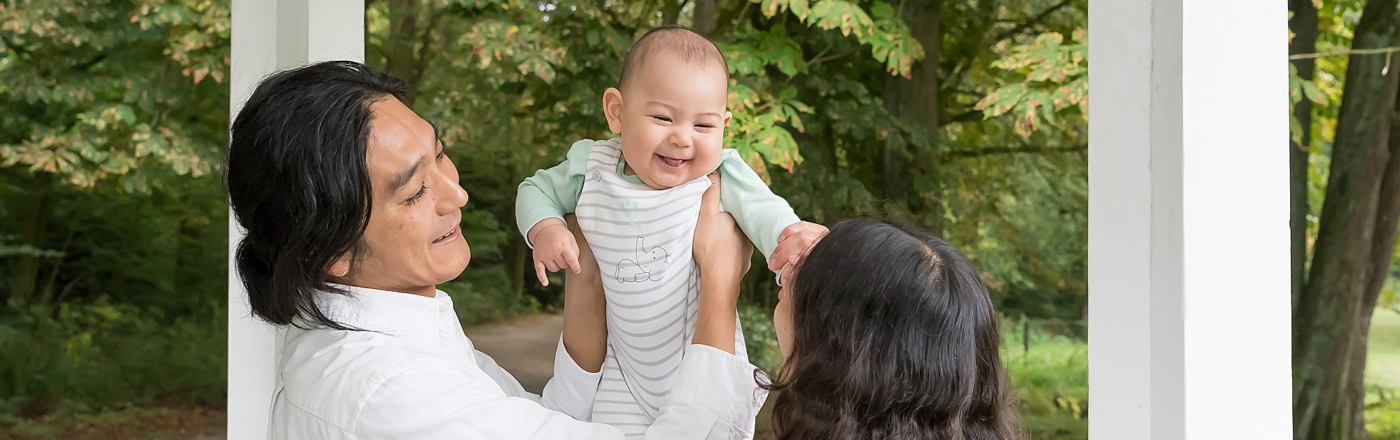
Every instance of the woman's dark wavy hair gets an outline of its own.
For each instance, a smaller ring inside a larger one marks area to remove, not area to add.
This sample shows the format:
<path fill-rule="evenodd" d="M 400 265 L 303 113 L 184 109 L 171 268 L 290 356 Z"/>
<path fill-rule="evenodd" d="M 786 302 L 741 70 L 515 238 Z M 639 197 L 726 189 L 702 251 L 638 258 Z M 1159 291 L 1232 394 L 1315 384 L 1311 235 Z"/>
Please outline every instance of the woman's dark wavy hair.
<path fill-rule="evenodd" d="M 355 62 L 329 61 L 271 74 L 258 85 L 232 124 L 224 177 L 236 220 L 248 232 L 236 251 L 236 265 L 248 293 L 253 314 L 273 324 L 348 329 L 324 315 L 315 303 L 316 291 L 337 291 L 327 284 L 326 271 L 337 258 L 348 253 L 356 256 L 371 213 L 372 189 L 366 161 L 367 144 L 372 116 L 370 105 L 389 96 L 404 102 L 405 83 Z"/>
<path fill-rule="evenodd" d="M 1011 395 L 999 356 L 1001 339 L 997 314 L 977 270 L 950 244 L 916 228 L 872 220 L 859 219 L 840 222 L 801 260 L 791 284 L 793 340 L 791 354 L 770 389 L 777 391 L 772 418 L 778 439 L 911 439 L 1008 440 L 1021 438 L 1019 422 L 1009 403 Z"/>

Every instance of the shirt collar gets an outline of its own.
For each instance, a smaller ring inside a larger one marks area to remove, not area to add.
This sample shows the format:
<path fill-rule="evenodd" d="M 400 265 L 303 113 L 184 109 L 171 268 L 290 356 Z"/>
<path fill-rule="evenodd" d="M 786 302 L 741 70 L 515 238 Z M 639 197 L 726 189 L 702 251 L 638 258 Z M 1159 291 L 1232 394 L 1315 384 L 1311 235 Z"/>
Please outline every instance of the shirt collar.
<path fill-rule="evenodd" d="M 332 287 L 340 289 L 348 293 L 318 292 L 317 299 L 318 305 L 328 318 L 350 328 L 381 333 L 435 346 L 440 342 L 439 322 L 443 314 L 454 314 L 451 298 L 443 291 L 437 290 L 433 298 L 407 293 L 387 291 L 347 285 L 331 284 Z"/>

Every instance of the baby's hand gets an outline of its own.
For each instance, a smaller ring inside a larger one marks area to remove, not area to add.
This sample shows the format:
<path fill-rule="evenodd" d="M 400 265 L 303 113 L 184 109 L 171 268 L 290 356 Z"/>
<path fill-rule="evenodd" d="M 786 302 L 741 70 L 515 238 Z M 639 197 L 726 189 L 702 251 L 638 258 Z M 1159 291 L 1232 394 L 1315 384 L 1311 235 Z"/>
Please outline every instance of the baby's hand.
<path fill-rule="evenodd" d="M 778 244 L 770 256 L 768 264 L 769 270 L 776 272 L 808 250 L 810 246 L 829 231 L 824 225 L 801 221 L 786 227 L 780 234 L 778 238 Z"/>
<path fill-rule="evenodd" d="M 569 268 L 576 274 L 581 273 L 578 244 L 572 233 L 561 220 L 550 218 L 537 223 L 531 230 L 532 241 L 534 245 L 533 258 L 537 276 L 543 287 L 548 285 L 547 272 L 556 272 L 565 268 Z"/>

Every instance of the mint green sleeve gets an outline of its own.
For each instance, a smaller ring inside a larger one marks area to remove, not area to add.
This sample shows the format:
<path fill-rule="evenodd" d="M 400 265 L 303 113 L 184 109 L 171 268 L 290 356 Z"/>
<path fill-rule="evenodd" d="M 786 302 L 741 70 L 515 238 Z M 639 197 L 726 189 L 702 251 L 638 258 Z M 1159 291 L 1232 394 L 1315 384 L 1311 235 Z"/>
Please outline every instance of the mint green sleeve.
<path fill-rule="evenodd" d="M 526 239 L 528 246 L 533 247 L 528 238 L 528 232 L 536 223 L 549 218 L 557 218 L 562 221 L 564 215 L 575 211 L 581 190 L 588 157 L 594 141 L 585 139 L 575 143 L 570 147 L 565 161 L 554 167 L 538 171 L 532 176 L 524 180 L 518 187 L 516 207 L 516 220 L 519 231 Z"/>
<path fill-rule="evenodd" d="M 721 176 L 721 206 L 724 211 L 730 213 L 736 222 L 767 260 L 777 245 L 777 238 L 786 227 L 800 221 L 791 206 L 782 198 L 773 193 L 762 179 L 741 159 L 736 151 L 727 148 L 722 153 L 719 169 Z"/>

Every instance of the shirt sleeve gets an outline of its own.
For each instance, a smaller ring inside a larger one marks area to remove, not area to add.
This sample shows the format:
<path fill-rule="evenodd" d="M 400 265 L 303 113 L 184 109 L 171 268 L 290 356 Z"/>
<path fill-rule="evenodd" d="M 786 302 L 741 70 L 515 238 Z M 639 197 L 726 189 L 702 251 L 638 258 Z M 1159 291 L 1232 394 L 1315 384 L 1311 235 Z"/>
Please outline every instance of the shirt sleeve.
<path fill-rule="evenodd" d="M 700 344 L 692 344 L 687 348 L 680 370 L 671 390 L 670 404 L 662 408 L 660 415 L 647 430 L 646 439 L 693 438 L 716 439 L 744 439 L 753 437 L 756 418 L 767 397 L 767 391 L 757 386 L 757 379 L 768 380 L 764 374 L 745 359 L 712 347 Z"/>
<path fill-rule="evenodd" d="M 721 176 L 721 204 L 723 211 L 730 213 L 735 221 L 766 259 L 770 257 L 777 244 L 777 239 L 784 228 L 800 221 L 791 206 L 782 198 L 773 193 L 757 174 L 739 156 L 735 150 L 725 149 L 722 154 L 719 169 Z"/>
<path fill-rule="evenodd" d="M 533 248 L 533 244 L 529 242 L 528 232 L 536 223 L 549 218 L 557 218 L 562 221 L 564 214 L 575 212 L 588 160 L 594 141 L 585 139 L 574 143 L 569 149 L 565 161 L 554 167 L 538 171 L 519 185 L 516 203 L 516 220 L 519 231 L 526 239 L 527 245 Z"/>
<path fill-rule="evenodd" d="M 415 366 L 401 372 L 386 380 L 374 390 L 361 409 L 355 425 L 347 428 L 359 439 L 452 439 L 475 438 L 512 439 L 598 439 L 621 440 L 625 438 L 620 431 L 610 426 L 579 421 L 563 413 L 551 410 L 528 398 L 503 395 L 494 384 L 470 373 L 439 368 Z"/>
<path fill-rule="evenodd" d="M 587 372 L 578 365 L 565 349 L 561 335 L 556 351 L 554 363 L 554 375 L 547 383 L 543 391 L 543 396 L 540 402 L 546 408 L 561 412 L 581 421 L 591 421 L 592 409 L 602 375 L 601 371 L 593 373 Z"/>
<path fill-rule="evenodd" d="M 448 365 L 427 362 L 398 370 L 371 390 L 353 425 L 346 428 L 362 439 L 448 439 L 471 438 L 528 439 L 598 439 L 621 440 L 625 437 L 615 427 L 581 421 L 525 397 L 504 395 L 496 385 L 468 372 L 455 371 Z M 766 397 L 766 392 L 757 387 L 754 376 L 756 368 L 734 355 L 704 345 L 690 345 L 672 390 L 671 401 L 647 430 L 646 439 L 735 440 L 752 437 L 755 418 Z M 547 386 L 544 401 L 548 401 L 553 390 Z M 500 369 L 492 362 L 489 368 Z"/>

